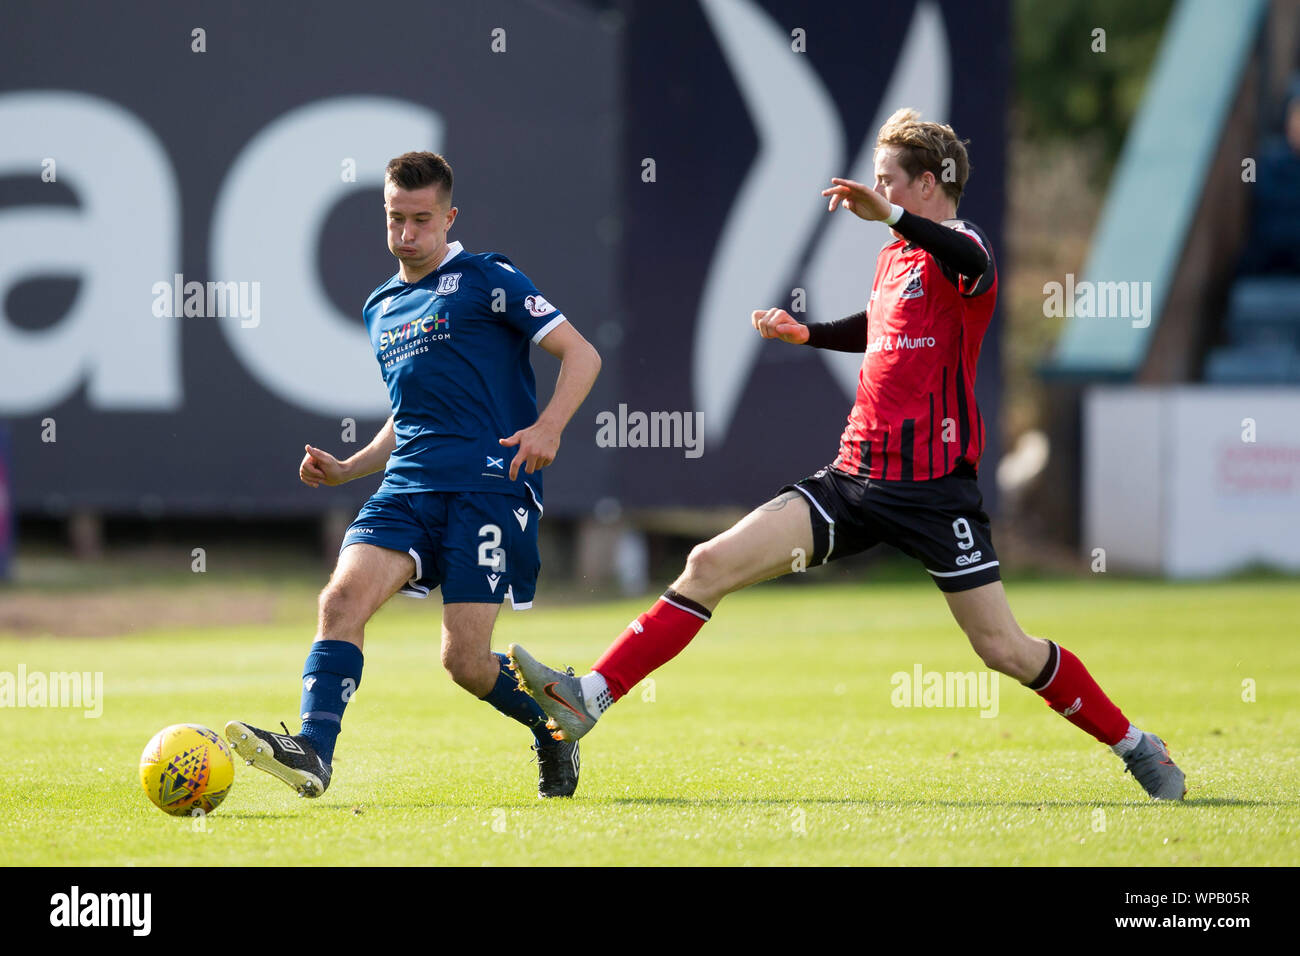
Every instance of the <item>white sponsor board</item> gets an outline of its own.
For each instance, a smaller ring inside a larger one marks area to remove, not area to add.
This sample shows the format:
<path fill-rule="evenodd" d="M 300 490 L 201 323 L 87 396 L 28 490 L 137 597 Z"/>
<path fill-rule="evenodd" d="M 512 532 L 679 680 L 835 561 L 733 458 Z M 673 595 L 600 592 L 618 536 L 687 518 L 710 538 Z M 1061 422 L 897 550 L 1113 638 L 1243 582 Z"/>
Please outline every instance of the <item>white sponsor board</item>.
<path fill-rule="evenodd" d="M 1105 550 L 1107 568 L 1158 572 L 1174 577 L 1197 577 L 1226 573 L 1257 562 L 1288 570 L 1300 570 L 1300 388 L 1233 388 L 1197 385 L 1160 387 L 1094 387 L 1085 394 L 1083 414 L 1083 551 L 1090 556 L 1097 547 Z"/>

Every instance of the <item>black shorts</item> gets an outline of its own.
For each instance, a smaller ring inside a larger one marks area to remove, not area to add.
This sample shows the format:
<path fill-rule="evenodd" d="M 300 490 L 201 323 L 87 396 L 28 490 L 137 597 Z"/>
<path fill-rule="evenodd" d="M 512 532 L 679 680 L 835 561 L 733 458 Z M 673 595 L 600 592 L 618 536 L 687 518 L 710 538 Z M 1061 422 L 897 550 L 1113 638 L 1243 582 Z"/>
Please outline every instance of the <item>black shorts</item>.
<path fill-rule="evenodd" d="M 851 475 L 829 467 L 780 490 L 804 494 L 810 504 L 814 551 L 807 564 L 813 566 L 856 554 L 884 542 L 921 562 L 942 592 L 960 592 L 1000 580 L 999 563 L 993 548 L 988 515 L 982 510 L 982 497 L 972 468 L 963 462 L 957 470 L 945 477 L 919 481 L 882 481 Z"/>

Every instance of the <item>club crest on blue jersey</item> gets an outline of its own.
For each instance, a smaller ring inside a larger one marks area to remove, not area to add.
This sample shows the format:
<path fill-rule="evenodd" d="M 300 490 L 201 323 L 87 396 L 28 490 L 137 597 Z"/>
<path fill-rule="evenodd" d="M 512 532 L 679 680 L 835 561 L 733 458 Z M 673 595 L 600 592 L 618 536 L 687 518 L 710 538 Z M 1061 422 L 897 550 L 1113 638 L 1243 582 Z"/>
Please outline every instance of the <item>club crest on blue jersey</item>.
<path fill-rule="evenodd" d="M 437 295 L 449 295 L 455 293 L 458 289 L 462 273 L 451 274 L 440 276 L 435 290 Z"/>

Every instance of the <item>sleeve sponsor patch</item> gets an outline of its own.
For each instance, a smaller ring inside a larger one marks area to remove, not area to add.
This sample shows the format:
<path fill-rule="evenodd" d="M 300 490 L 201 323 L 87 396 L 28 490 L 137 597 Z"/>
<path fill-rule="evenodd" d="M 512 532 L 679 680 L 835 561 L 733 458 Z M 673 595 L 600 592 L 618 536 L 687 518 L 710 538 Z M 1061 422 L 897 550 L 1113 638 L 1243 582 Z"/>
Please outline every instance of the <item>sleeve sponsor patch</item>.
<path fill-rule="evenodd" d="M 539 318 L 549 314 L 555 311 L 555 307 L 551 304 L 541 295 L 530 295 L 525 298 L 524 303 L 530 315 L 534 317 Z"/>

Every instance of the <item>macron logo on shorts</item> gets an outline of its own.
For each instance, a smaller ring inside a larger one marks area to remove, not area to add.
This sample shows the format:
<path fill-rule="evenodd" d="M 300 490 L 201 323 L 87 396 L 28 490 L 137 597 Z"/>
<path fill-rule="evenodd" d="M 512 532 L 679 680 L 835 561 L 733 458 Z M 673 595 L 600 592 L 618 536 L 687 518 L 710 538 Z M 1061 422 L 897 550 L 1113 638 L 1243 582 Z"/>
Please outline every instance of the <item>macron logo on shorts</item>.
<path fill-rule="evenodd" d="M 526 530 L 526 528 L 528 517 L 527 509 L 522 506 L 513 510 L 514 514 L 519 523 L 521 530 Z"/>

